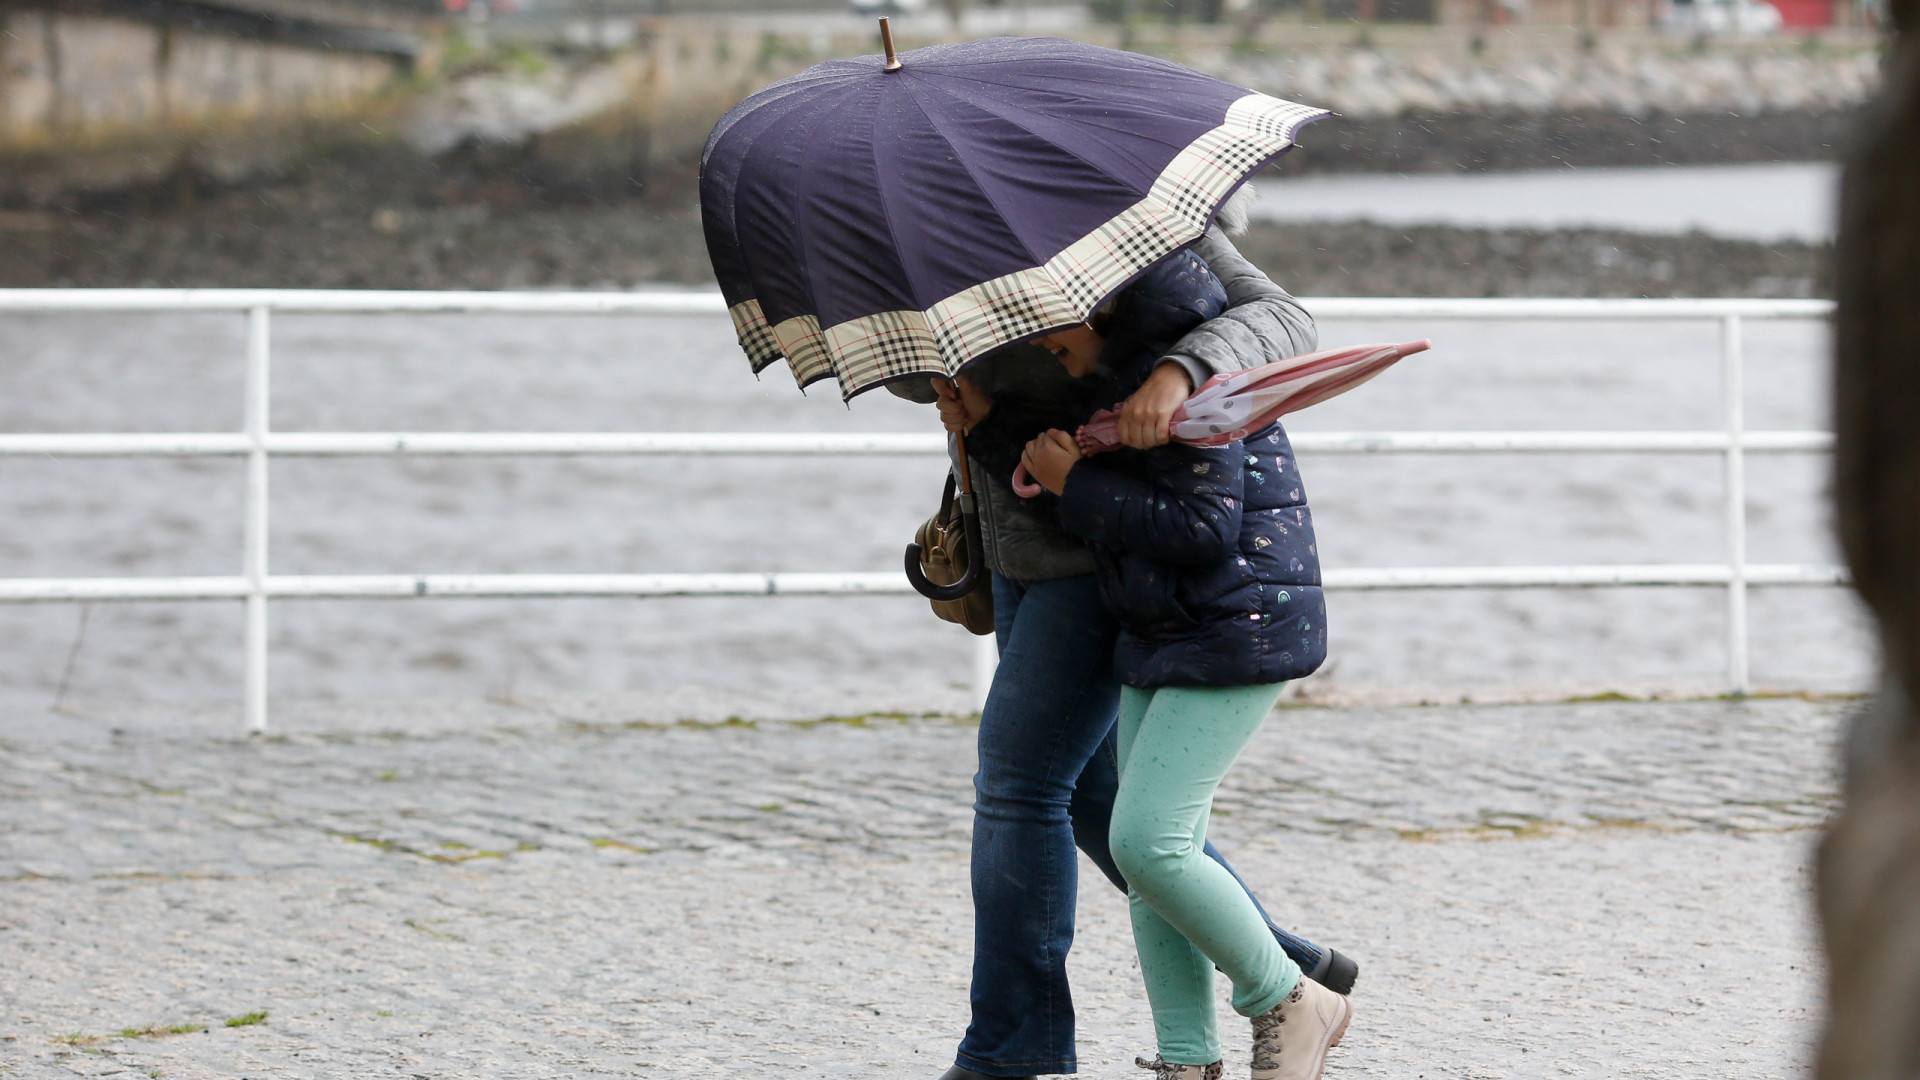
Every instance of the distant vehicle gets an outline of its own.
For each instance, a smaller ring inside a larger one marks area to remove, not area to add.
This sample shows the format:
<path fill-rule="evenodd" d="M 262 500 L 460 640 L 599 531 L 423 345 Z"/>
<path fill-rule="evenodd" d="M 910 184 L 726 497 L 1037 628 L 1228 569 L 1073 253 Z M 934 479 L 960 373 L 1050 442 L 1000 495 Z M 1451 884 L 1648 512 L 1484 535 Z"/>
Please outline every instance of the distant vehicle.
<path fill-rule="evenodd" d="M 1671 30 L 1699 33 L 1756 36 L 1774 33 L 1782 27 L 1783 19 L 1779 9 L 1763 0 L 1668 0 L 1662 25 Z"/>
<path fill-rule="evenodd" d="M 849 0 L 854 15 L 869 16 L 917 14 L 928 9 L 928 0 Z"/>

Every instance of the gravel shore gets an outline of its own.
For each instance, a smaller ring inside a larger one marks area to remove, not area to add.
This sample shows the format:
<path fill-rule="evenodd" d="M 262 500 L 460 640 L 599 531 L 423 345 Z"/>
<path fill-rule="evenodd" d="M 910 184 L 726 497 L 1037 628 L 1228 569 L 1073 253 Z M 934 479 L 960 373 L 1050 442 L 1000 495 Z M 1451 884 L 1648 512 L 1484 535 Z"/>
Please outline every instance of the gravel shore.
<path fill-rule="evenodd" d="M 565 287 L 627 287 L 648 283 L 713 284 L 695 205 L 637 199 L 557 206 L 477 200 L 449 205 L 385 202 L 318 181 L 293 187 L 230 193 L 171 213 L 125 209 L 78 214 L 44 211 L 0 216 L 0 286 L 485 289 Z M 1255 226 L 1242 250 L 1290 288 L 1303 295 L 1560 296 L 1804 296 L 1825 294 L 1830 244 L 1744 242 L 1704 236 L 1650 236 L 1610 230 L 1495 230 L 1334 223 Z"/>

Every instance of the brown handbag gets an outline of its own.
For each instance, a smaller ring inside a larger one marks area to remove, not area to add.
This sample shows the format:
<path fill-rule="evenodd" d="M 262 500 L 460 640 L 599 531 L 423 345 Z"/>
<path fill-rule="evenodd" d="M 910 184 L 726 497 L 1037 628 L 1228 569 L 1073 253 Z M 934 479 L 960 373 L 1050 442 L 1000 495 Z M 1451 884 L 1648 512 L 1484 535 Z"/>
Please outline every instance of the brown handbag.
<path fill-rule="evenodd" d="M 950 471 L 947 477 L 939 510 L 916 531 L 921 571 L 931 584 L 946 585 L 959 581 L 967 570 L 969 558 L 963 525 L 963 516 L 956 501 L 956 478 Z M 994 614 L 990 575 L 982 573 L 973 589 L 958 600 L 929 600 L 934 614 L 943 620 L 959 624 L 975 635 L 986 635 L 994 632 Z"/>

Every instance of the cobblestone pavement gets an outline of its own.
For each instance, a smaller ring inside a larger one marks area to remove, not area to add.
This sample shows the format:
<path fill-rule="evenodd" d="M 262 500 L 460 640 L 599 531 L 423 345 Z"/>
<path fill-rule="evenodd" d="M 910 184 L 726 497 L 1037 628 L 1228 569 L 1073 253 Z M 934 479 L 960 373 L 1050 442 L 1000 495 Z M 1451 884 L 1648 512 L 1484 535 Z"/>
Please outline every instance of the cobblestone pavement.
<path fill-rule="evenodd" d="M 716 1076 L 927 1077 L 944 1069 L 964 1022 L 970 926 L 965 877 L 974 728 L 954 719 L 872 717 L 811 723 L 627 724 L 616 711 L 474 705 L 462 730 L 453 715 L 257 739 L 12 722 L 0 747 L 0 1075 L 221 1077 Z M 1847 702 L 1773 701 L 1281 710 L 1263 730 L 1220 796 L 1214 835 L 1284 919 L 1362 960 L 1355 1026 L 1328 1068 L 1331 1077 L 1773 1076 L 1801 1074 L 1817 998 L 1804 869 L 1814 829 L 1833 807 L 1829 746 Z M 1122 1078 L 1152 1041 L 1120 899 L 1088 869 L 1073 963 L 1084 1075 Z M 1244 1047 L 1229 1042 L 1229 1071 L 1244 1069 Z"/>

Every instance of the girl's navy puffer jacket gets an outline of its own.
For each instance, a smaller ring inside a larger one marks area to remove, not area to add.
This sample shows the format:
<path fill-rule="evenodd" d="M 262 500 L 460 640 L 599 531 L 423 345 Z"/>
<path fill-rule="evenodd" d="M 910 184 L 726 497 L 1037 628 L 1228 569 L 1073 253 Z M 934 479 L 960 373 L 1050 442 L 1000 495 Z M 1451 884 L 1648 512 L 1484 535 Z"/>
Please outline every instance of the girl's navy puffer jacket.
<path fill-rule="evenodd" d="M 1314 534 L 1301 478 L 1285 433 L 1276 422 L 1243 441 L 1212 449 L 1173 444 L 1146 451 L 1124 449 L 1083 459 L 1072 468 L 1057 507 L 1062 530 L 1086 540 L 1093 552 L 1105 602 L 1123 625 L 1114 663 L 1121 682 L 1132 687 L 1261 685 L 1303 677 L 1319 667 L 1326 653 L 1325 613 Z M 1116 401 L 1143 382 L 1175 336 L 1225 305 L 1225 292 L 1205 264 L 1185 253 L 1153 269 L 1122 294 L 1104 328 L 1107 339 L 1102 358 L 1116 387 L 1103 396 Z"/>
<path fill-rule="evenodd" d="M 1171 444 L 1147 451 L 1121 450 L 1082 459 L 1069 473 L 1058 507 L 1062 529 L 1087 541 L 1095 553 L 1103 598 L 1123 625 L 1114 663 L 1120 682 L 1131 687 L 1260 685 L 1300 678 L 1319 668 L 1326 655 L 1325 608 L 1311 517 L 1290 444 L 1278 423 L 1218 449 Z"/>

